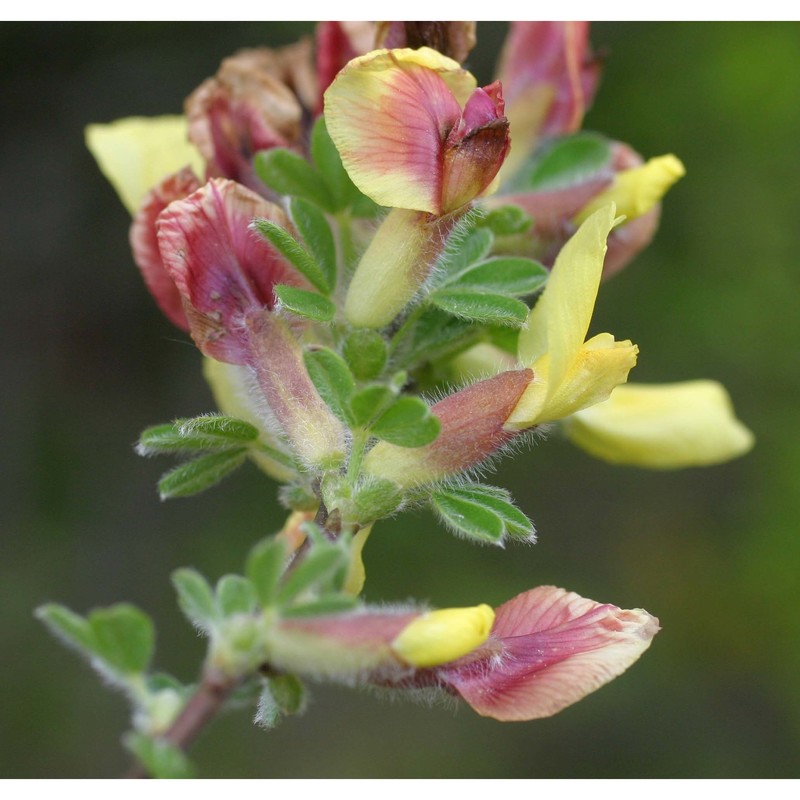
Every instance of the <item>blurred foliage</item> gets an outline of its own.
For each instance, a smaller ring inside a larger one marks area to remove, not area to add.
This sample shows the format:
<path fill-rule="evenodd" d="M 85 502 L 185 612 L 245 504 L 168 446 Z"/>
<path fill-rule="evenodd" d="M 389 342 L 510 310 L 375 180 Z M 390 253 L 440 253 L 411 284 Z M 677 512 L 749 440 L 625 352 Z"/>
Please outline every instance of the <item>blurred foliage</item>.
<path fill-rule="evenodd" d="M 673 151 L 685 161 L 689 175 L 668 195 L 658 239 L 632 266 L 601 289 L 594 328 L 634 339 L 642 348 L 636 381 L 664 381 L 706 377 L 723 380 L 759 442 L 750 456 L 722 467 L 673 473 L 651 473 L 601 465 L 554 436 L 504 466 L 491 482 L 508 487 L 537 524 L 540 542 L 499 552 L 453 539 L 426 513 L 403 515 L 375 531 L 366 550 L 368 601 L 425 598 L 438 605 L 497 603 L 535 585 L 550 582 L 623 607 L 642 606 L 661 618 L 663 630 L 642 660 L 624 677 L 550 720 L 505 726 L 470 713 L 385 703 L 341 687 L 318 686 L 306 715 L 265 734 L 240 713 L 222 718 L 206 732 L 193 751 L 205 777 L 797 777 L 800 736 L 800 623 L 797 612 L 800 564 L 800 427 L 797 422 L 800 381 L 796 344 L 800 336 L 797 142 L 800 135 L 800 25 L 792 23 L 597 24 L 592 41 L 607 57 L 603 83 L 585 126 L 631 143 L 647 157 Z M 0 585 L 4 648 L 0 777 L 115 776 L 128 763 L 118 739 L 125 726 L 125 706 L 32 618 L 33 607 L 54 599 L 80 611 L 126 599 L 141 606 L 158 620 L 157 665 L 190 681 L 204 649 L 175 605 L 168 574 L 186 564 L 214 577 L 237 567 L 252 543 L 283 522 L 271 487 L 251 466 L 207 496 L 160 504 L 154 487 L 163 465 L 136 457 L 131 446 L 146 425 L 213 410 L 195 348 L 158 313 L 132 263 L 125 239 L 129 219 L 82 144 L 83 125 L 129 115 L 176 112 L 185 96 L 229 53 L 244 45 L 288 43 L 308 24 L 2 24 L 0 32 L 4 111 L 0 121 L 0 211 L 5 285 L 2 295 L 3 576 Z M 485 25 L 471 67 L 487 81 L 504 26 Z"/>

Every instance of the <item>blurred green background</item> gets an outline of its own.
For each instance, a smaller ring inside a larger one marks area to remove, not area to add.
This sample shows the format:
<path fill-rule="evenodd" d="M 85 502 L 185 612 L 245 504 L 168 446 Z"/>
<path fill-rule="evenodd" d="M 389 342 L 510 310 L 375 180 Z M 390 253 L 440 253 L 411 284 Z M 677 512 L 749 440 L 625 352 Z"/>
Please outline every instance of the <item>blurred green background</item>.
<path fill-rule="evenodd" d="M 366 551 L 368 601 L 420 598 L 437 605 L 498 603 L 532 586 L 551 582 L 622 607 L 644 607 L 661 618 L 663 630 L 642 660 L 622 678 L 550 720 L 503 725 L 470 712 L 387 703 L 341 687 L 315 686 L 309 712 L 269 733 L 253 728 L 245 711 L 230 714 L 209 727 L 193 751 L 204 777 L 797 777 L 800 736 L 800 359 L 799 353 L 800 24 L 618 23 L 596 25 L 592 42 L 608 55 L 603 83 L 585 126 L 633 144 L 645 157 L 673 151 L 685 161 L 689 175 L 669 194 L 658 239 L 632 266 L 602 288 L 593 329 L 632 338 L 641 348 L 636 381 L 666 381 L 710 377 L 723 381 L 759 442 L 751 455 L 723 467 L 654 474 L 597 463 L 556 436 L 502 466 L 497 476 L 538 524 L 539 544 L 496 551 L 455 540 L 424 513 L 402 516 L 376 530 Z M 83 147 L 82 128 L 88 122 L 180 111 L 183 98 L 239 46 L 289 42 L 309 24 L 3 24 L 0 28 L 3 110 L 0 126 L 2 290 L 2 620 L 0 777 L 115 777 L 129 763 L 118 742 L 127 721 L 125 704 L 33 620 L 33 608 L 52 599 L 79 611 L 125 599 L 140 605 L 158 621 L 157 666 L 190 680 L 204 649 L 174 603 L 168 575 L 178 566 L 193 565 L 211 577 L 239 569 L 250 544 L 281 524 L 273 487 L 250 465 L 221 487 L 196 499 L 160 504 L 153 485 L 168 463 L 138 459 L 131 446 L 145 425 L 212 410 L 194 347 L 157 312 L 132 262 L 126 241 L 129 217 Z M 472 68 L 488 81 L 504 25 L 483 23 Z"/>

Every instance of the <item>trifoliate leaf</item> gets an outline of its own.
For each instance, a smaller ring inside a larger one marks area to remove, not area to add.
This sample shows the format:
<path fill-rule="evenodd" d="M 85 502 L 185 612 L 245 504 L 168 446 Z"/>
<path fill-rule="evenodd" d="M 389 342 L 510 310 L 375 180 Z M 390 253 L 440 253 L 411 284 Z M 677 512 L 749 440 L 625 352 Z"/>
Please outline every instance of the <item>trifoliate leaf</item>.
<path fill-rule="evenodd" d="M 444 492 L 450 496 L 476 503 L 497 514 L 502 520 L 509 536 L 525 541 L 531 542 L 535 540 L 535 529 L 533 524 L 522 511 L 513 504 L 510 494 L 505 490 L 481 484 L 467 484 L 469 485 L 449 488 Z"/>
<path fill-rule="evenodd" d="M 252 582 L 239 575 L 228 574 L 219 579 L 216 588 L 216 601 L 221 616 L 228 617 L 238 614 L 250 614 L 255 610 L 257 603 L 257 592 Z"/>
<path fill-rule="evenodd" d="M 336 308 L 333 302 L 317 292 L 301 289 L 293 286 L 278 284 L 272 289 L 284 308 L 299 316 L 319 322 L 330 322 L 335 316 Z"/>
<path fill-rule="evenodd" d="M 527 319 L 529 311 L 528 307 L 521 301 L 502 295 L 485 293 L 480 291 L 459 290 L 447 288 L 432 295 L 431 300 L 438 307 L 456 316 L 478 322 L 505 325 L 515 327 L 521 327 Z"/>
<path fill-rule="evenodd" d="M 192 778 L 195 772 L 194 767 L 180 748 L 160 738 L 152 738 L 137 732 L 131 732 L 126 734 L 123 740 L 125 747 L 138 759 L 153 778 L 164 779 L 181 779 Z"/>
<path fill-rule="evenodd" d="M 270 188 L 282 195 L 306 198 L 327 211 L 332 212 L 336 210 L 334 201 L 325 183 L 316 169 L 303 158 L 295 153 L 284 148 L 274 148 L 257 153 L 254 160 L 254 166 L 257 176 Z"/>
<path fill-rule="evenodd" d="M 385 341 L 381 335 L 374 331 L 366 329 L 359 329 L 350 333 L 345 340 L 343 347 L 343 354 L 354 374 L 360 380 L 370 380 L 378 377 L 382 372 L 387 360 L 387 349 Z"/>
<path fill-rule="evenodd" d="M 324 213 L 315 205 L 300 198 L 293 198 L 290 202 L 290 212 L 293 221 L 316 265 L 324 276 L 325 282 L 331 291 L 335 288 L 337 277 L 337 267 L 336 248 L 332 232 Z"/>
<path fill-rule="evenodd" d="M 203 576 L 192 568 L 182 568 L 173 572 L 172 581 L 178 595 L 178 603 L 185 616 L 194 626 L 205 633 L 210 634 L 214 624 L 219 618 L 217 605 L 211 587 Z"/>
<path fill-rule="evenodd" d="M 66 644 L 80 651 L 84 651 L 88 653 L 95 652 L 96 647 L 93 633 L 90 625 L 87 620 L 63 606 L 58 604 L 46 604 L 36 609 L 35 616 L 43 622 L 52 633 Z"/>
<path fill-rule="evenodd" d="M 324 587 L 327 580 L 333 576 L 339 568 L 347 563 L 347 556 L 340 548 L 327 544 L 323 544 L 312 549 L 295 569 L 289 573 L 279 590 L 276 599 L 279 604 L 285 605 L 307 590 L 313 587 Z"/>
<path fill-rule="evenodd" d="M 254 587 L 260 604 L 265 607 L 273 603 L 277 590 L 278 583 L 283 572 L 287 556 L 285 544 L 280 538 L 270 537 L 257 544 L 250 553 L 246 563 L 245 574 Z"/>
<path fill-rule="evenodd" d="M 508 236 L 523 233 L 529 229 L 533 221 L 529 215 L 520 207 L 515 205 L 505 205 L 488 212 L 484 218 L 480 220 L 479 225 L 487 227 L 497 236 Z"/>
<path fill-rule="evenodd" d="M 341 210 L 351 204 L 360 195 L 343 166 L 337 149 L 329 136 L 323 115 L 315 122 L 311 136 L 311 156 L 318 171 L 332 200 L 335 211 Z"/>
<path fill-rule="evenodd" d="M 331 293 L 331 287 L 324 272 L 320 268 L 311 254 L 289 233 L 278 225 L 266 219 L 255 219 L 251 226 L 265 238 L 294 266 L 297 271 L 307 278 L 314 287 L 325 294 Z"/>
<path fill-rule="evenodd" d="M 419 447 L 433 442 L 438 435 L 441 426 L 439 420 L 430 412 L 430 408 L 421 398 L 409 396 L 401 397 L 371 425 L 371 433 L 377 437 L 393 444 L 403 447 Z"/>
<path fill-rule="evenodd" d="M 447 290 L 457 291 L 462 290 L 491 293 L 514 296 L 522 296 L 531 294 L 543 286 L 549 274 L 545 267 L 538 262 L 530 259 L 518 257 L 496 257 L 476 264 L 460 274 L 457 278 L 447 284 Z"/>
<path fill-rule="evenodd" d="M 350 422 L 350 399 L 353 394 L 356 385 L 355 380 L 346 362 L 338 354 L 327 348 L 320 348 L 312 350 L 307 350 L 304 354 L 304 361 L 309 375 L 320 396 L 336 415 L 346 423 Z"/>
<path fill-rule="evenodd" d="M 502 545 L 505 532 L 505 527 L 502 519 L 494 512 L 481 504 L 457 497 L 445 492 L 437 492 L 431 498 L 431 505 L 443 521 L 456 532 L 472 539 L 491 544 Z"/>
<path fill-rule="evenodd" d="M 395 394 L 388 386 L 381 384 L 375 384 L 364 388 L 353 394 L 350 400 L 350 405 L 353 423 L 356 427 L 366 427 L 395 400 Z"/>
<path fill-rule="evenodd" d="M 112 671 L 122 676 L 145 672 L 152 657 L 155 641 L 155 633 L 152 621 L 145 613 L 130 604 L 120 603 L 104 609 L 98 609 L 91 612 L 88 619 L 94 641 L 94 651 Z"/>
<path fill-rule="evenodd" d="M 486 227 L 477 227 L 462 235 L 458 231 L 451 237 L 444 254 L 438 265 L 443 280 L 451 280 L 470 266 L 483 260 L 490 251 L 494 241 L 494 237 L 491 230 Z"/>
<path fill-rule="evenodd" d="M 176 467 L 164 474 L 160 480 L 158 486 L 161 499 L 190 496 L 203 491 L 218 483 L 241 465 L 245 460 L 247 453 L 247 448 L 238 448 L 197 458 Z"/>

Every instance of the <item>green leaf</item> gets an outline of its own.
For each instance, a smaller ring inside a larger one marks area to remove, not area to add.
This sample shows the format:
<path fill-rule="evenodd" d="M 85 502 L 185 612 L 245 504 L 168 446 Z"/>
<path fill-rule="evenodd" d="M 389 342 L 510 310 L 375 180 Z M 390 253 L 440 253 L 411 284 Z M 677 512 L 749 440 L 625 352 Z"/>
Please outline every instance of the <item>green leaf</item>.
<path fill-rule="evenodd" d="M 491 230 L 486 227 L 478 227 L 462 235 L 457 232 L 450 238 L 443 258 L 438 265 L 449 281 L 470 266 L 484 259 L 491 249 L 494 241 L 494 237 Z"/>
<path fill-rule="evenodd" d="M 383 479 L 369 479 L 356 488 L 352 500 L 357 519 L 363 523 L 369 522 L 392 514 L 401 505 L 403 498 L 402 493 L 397 485 L 391 481 Z"/>
<path fill-rule="evenodd" d="M 346 554 L 337 547 L 329 545 L 321 545 L 312 549 L 295 569 L 288 574 L 278 592 L 276 601 L 281 605 L 286 605 L 303 592 L 316 585 L 321 585 L 336 572 L 339 567 L 346 563 Z"/>
<path fill-rule="evenodd" d="M 375 384 L 364 388 L 353 394 L 350 401 L 353 423 L 357 427 L 367 427 L 372 420 L 386 409 L 395 399 L 395 394 L 386 386 L 382 384 Z"/>
<path fill-rule="evenodd" d="M 524 302 L 503 295 L 484 293 L 480 291 L 474 291 L 447 289 L 435 293 L 431 298 L 432 302 L 440 308 L 456 316 L 479 322 L 521 327 L 527 319 L 529 310 Z"/>
<path fill-rule="evenodd" d="M 172 572 L 172 582 L 177 593 L 179 606 L 189 621 L 200 630 L 210 634 L 214 624 L 219 618 L 217 607 L 211 587 L 203 576 L 195 570 L 190 568 L 182 568 Z"/>
<path fill-rule="evenodd" d="M 350 595 L 341 593 L 331 593 L 316 600 L 297 604 L 286 608 L 282 613 L 285 618 L 300 617 L 313 617 L 350 611 L 358 605 L 358 599 Z"/>
<path fill-rule="evenodd" d="M 245 460 L 247 453 L 246 448 L 239 448 L 200 457 L 178 466 L 163 475 L 158 484 L 159 492 L 162 500 L 175 497 L 184 497 L 193 495 L 203 491 L 218 483 L 241 465 Z"/>
<path fill-rule="evenodd" d="M 337 149 L 329 135 L 325 123 L 324 116 L 320 116 L 314 125 L 311 136 L 311 156 L 333 201 L 334 211 L 340 210 L 348 206 L 358 198 L 360 193 L 353 183 L 343 166 Z"/>
<path fill-rule="evenodd" d="M 254 166 L 257 176 L 270 188 L 282 195 L 304 198 L 331 212 L 336 210 L 334 201 L 319 173 L 304 158 L 289 150 L 282 148 L 274 148 L 257 153 L 254 160 Z"/>
<path fill-rule="evenodd" d="M 307 704 L 307 694 L 305 686 L 301 680 L 292 674 L 269 675 L 268 684 L 273 697 L 281 710 L 285 714 L 295 714 L 302 713 Z"/>
<path fill-rule="evenodd" d="M 276 248 L 295 268 L 299 272 L 308 279 L 313 286 L 325 294 L 329 294 L 332 288 L 324 272 L 317 264 L 313 256 L 289 233 L 281 227 L 267 219 L 254 219 L 253 224 L 254 228 Z"/>
<path fill-rule="evenodd" d="M 349 403 L 356 386 L 354 378 L 346 362 L 338 354 L 327 348 L 321 348 L 305 351 L 304 356 L 305 365 L 310 377 L 321 397 L 336 415 L 346 423 L 350 421 Z"/>
<path fill-rule="evenodd" d="M 335 317 L 336 307 L 332 301 L 317 292 L 307 290 L 288 285 L 278 284 L 272 289 L 285 308 L 297 315 L 320 322 L 330 322 Z"/>
<path fill-rule="evenodd" d="M 439 420 L 430 412 L 430 408 L 420 397 L 404 396 L 398 399 L 387 411 L 383 413 L 371 427 L 371 433 L 381 439 L 402 447 L 418 447 L 426 445 L 434 441 L 438 435 L 441 426 Z"/>
<path fill-rule="evenodd" d="M 262 541 L 254 547 L 249 555 L 246 563 L 245 574 L 254 587 L 260 604 L 264 607 L 270 606 L 274 601 L 279 581 L 284 569 L 287 557 L 286 548 L 283 541 L 273 536 Z"/>
<path fill-rule="evenodd" d="M 505 532 L 505 527 L 502 519 L 495 513 L 482 504 L 457 497 L 447 492 L 435 492 L 431 498 L 430 504 L 442 520 L 456 532 L 472 539 L 491 544 L 502 545 Z"/>
<path fill-rule="evenodd" d="M 519 206 L 509 204 L 489 211 L 479 224 L 487 227 L 497 236 L 508 236 L 523 233 L 529 229 L 533 221 L 529 215 Z"/>
<path fill-rule="evenodd" d="M 146 671 L 153 653 L 155 641 L 155 633 L 152 621 L 145 613 L 130 604 L 120 603 L 104 609 L 98 609 L 91 612 L 88 618 L 94 640 L 94 650 L 113 672 L 122 675 L 136 674 Z"/>
<path fill-rule="evenodd" d="M 155 739 L 136 732 L 129 732 L 123 739 L 124 745 L 142 764 L 152 777 L 160 779 L 185 779 L 194 777 L 195 772 L 193 766 L 181 749 L 162 739 Z"/>
<path fill-rule="evenodd" d="M 611 163 L 611 148 L 608 140 L 596 134 L 584 132 L 556 139 L 552 145 L 534 153 L 532 159 L 521 170 L 518 176 L 513 182 L 513 188 L 523 188 L 527 190 L 546 191 L 566 188 L 586 182 Z"/>
<path fill-rule="evenodd" d="M 256 609 L 257 601 L 257 592 L 252 582 L 239 575 L 229 574 L 221 577 L 216 586 L 216 599 L 220 614 L 225 618 L 239 614 L 250 614 Z"/>
<path fill-rule="evenodd" d="M 437 360 L 465 348 L 478 339 L 480 332 L 469 321 L 457 318 L 437 308 L 431 308 L 422 314 L 414 327 L 408 347 L 401 345 L 399 349 L 407 351 L 402 355 L 402 363 L 416 366 L 421 362 Z"/>
<path fill-rule="evenodd" d="M 335 289 L 337 277 L 337 262 L 335 241 L 330 227 L 324 213 L 315 205 L 300 198 L 293 198 L 290 202 L 290 213 L 295 226 L 301 235 L 308 250 L 314 259 L 317 266 L 323 275 L 329 291 Z"/>
<path fill-rule="evenodd" d="M 50 631 L 64 643 L 80 651 L 95 652 L 96 646 L 91 626 L 87 620 L 62 605 L 52 603 L 40 606 L 35 613 L 36 617 L 45 624 Z"/>
<path fill-rule="evenodd" d="M 476 503 L 495 513 L 502 519 L 506 531 L 511 537 L 530 542 L 535 541 L 535 529 L 533 524 L 521 510 L 514 505 L 508 492 L 502 489 L 481 484 L 473 484 L 465 486 L 449 488 L 446 493 L 451 496 Z"/>
<path fill-rule="evenodd" d="M 254 442 L 258 437 L 258 430 L 250 424 L 241 420 L 220 415 L 205 415 L 192 419 L 183 419 L 167 424 L 150 427 L 143 432 L 135 450 L 141 455 L 187 451 L 231 449 Z"/>
<path fill-rule="evenodd" d="M 387 350 L 386 343 L 382 336 L 373 330 L 361 329 L 350 333 L 345 340 L 343 347 L 343 354 L 354 374 L 359 380 L 370 380 L 378 377 L 384 369 L 387 359 Z"/>
<path fill-rule="evenodd" d="M 531 294 L 543 286 L 549 274 L 545 267 L 538 262 L 527 258 L 517 257 L 497 257 L 479 263 L 463 272 L 454 281 L 447 283 L 448 291 L 470 290 L 469 291 L 523 296 Z"/>

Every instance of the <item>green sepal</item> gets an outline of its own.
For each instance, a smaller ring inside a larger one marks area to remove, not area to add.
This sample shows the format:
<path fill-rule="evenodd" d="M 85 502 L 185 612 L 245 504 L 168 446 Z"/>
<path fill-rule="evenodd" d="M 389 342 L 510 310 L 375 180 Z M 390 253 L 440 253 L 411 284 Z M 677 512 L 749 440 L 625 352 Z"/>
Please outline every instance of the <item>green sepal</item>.
<path fill-rule="evenodd" d="M 316 585 L 324 589 L 326 583 L 346 561 L 346 554 L 339 548 L 332 545 L 323 544 L 313 548 L 295 569 L 288 574 L 278 591 L 276 600 L 279 605 L 284 606 L 288 604 L 302 593 Z"/>
<path fill-rule="evenodd" d="M 179 568 L 172 573 L 172 582 L 178 596 L 178 604 L 184 614 L 193 626 L 207 634 L 211 633 L 213 627 L 219 620 L 219 612 L 212 588 L 204 577 L 198 572 L 191 568 Z"/>
<path fill-rule="evenodd" d="M 313 161 L 318 170 L 333 203 L 333 210 L 338 211 L 353 203 L 361 194 L 352 182 L 342 163 L 337 149 L 330 137 L 325 123 L 324 116 L 320 116 L 315 123 L 312 130 L 310 148 Z"/>
<path fill-rule="evenodd" d="M 328 348 L 319 347 L 315 349 L 304 351 L 304 362 L 309 375 L 317 390 L 324 401 L 339 418 L 346 423 L 351 422 L 350 407 L 350 399 L 355 390 L 355 379 L 344 359 Z"/>
<path fill-rule="evenodd" d="M 439 434 L 441 423 L 430 411 L 428 406 L 421 398 L 406 395 L 401 397 L 371 425 L 371 434 L 390 443 L 403 447 L 419 447 L 432 443 Z"/>
<path fill-rule="evenodd" d="M 277 591 L 278 583 L 283 572 L 287 557 L 285 544 L 281 539 L 270 537 L 257 544 L 251 551 L 246 561 L 245 574 L 255 589 L 258 600 L 262 607 L 270 606 L 274 601 Z"/>
<path fill-rule="evenodd" d="M 487 227 L 497 236 L 509 236 L 523 233 L 529 229 L 533 220 L 520 206 L 509 204 L 490 210 L 478 224 Z"/>
<path fill-rule="evenodd" d="M 94 652 L 112 671 L 122 676 L 142 673 L 146 671 L 153 654 L 155 642 L 155 632 L 151 618 L 139 609 L 127 603 L 121 603 L 102 609 L 96 609 L 89 614 L 88 621 L 92 634 Z"/>
<path fill-rule="evenodd" d="M 529 310 L 524 302 L 504 295 L 486 293 L 479 291 L 458 290 L 454 288 L 436 292 L 431 298 L 432 302 L 440 308 L 458 317 L 484 323 L 521 327 L 527 319 Z"/>
<path fill-rule="evenodd" d="M 513 296 L 522 296 L 532 294 L 543 286 L 547 279 L 549 273 L 543 265 L 531 259 L 520 257 L 496 257 L 481 262 L 464 271 L 455 279 L 447 284 L 448 291 L 456 291 L 465 290 L 473 292 L 490 293 Z"/>
<path fill-rule="evenodd" d="M 336 306 L 331 300 L 316 292 L 298 288 L 293 286 L 278 284 L 272 289 L 284 308 L 297 315 L 314 321 L 326 323 L 332 321 L 336 312 Z"/>
<path fill-rule="evenodd" d="M 241 576 L 233 574 L 228 574 L 219 579 L 216 588 L 216 603 L 221 617 L 229 617 L 240 614 L 250 614 L 254 612 L 258 602 L 257 591 L 251 581 Z"/>
<path fill-rule="evenodd" d="M 312 617 L 345 612 L 352 610 L 358 605 L 358 599 L 352 595 L 341 593 L 331 593 L 312 601 L 296 604 L 285 608 L 282 612 L 282 616 L 287 618 L 306 617 Z"/>
<path fill-rule="evenodd" d="M 325 294 L 330 294 L 331 287 L 325 274 L 317 264 L 313 256 L 289 233 L 283 228 L 269 220 L 256 218 L 253 222 L 253 227 L 265 238 L 316 288 Z"/>
<path fill-rule="evenodd" d="M 343 354 L 356 378 L 360 380 L 369 380 L 377 378 L 382 372 L 386 364 L 387 358 L 387 349 L 385 341 L 381 335 L 374 331 L 366 329 L 351 331 L 345 340 L 343 347 Z"/>
<path fill-rule="evenodd" d="M 237 448 L 207 455 L 189 461 L 174 468 L 163 475 L 158 484 L 159 493 L 162 500 L 176 497 L 185 497 L 199 493 L 215 485 L 244 463 L 247 453 L 247 448 Z"/>
<path fill-rule="evenodd" d="M 445 524 L 457 533 L 478 541 L 502 546 L 505 533 L 505 526 L 502 519 L 494 512 L 481 504 L 455 496 L 447 492 L 435 492 L 429 501 L 432 507 Z"/>
<path fill-rule="evenodd" d="M 292 198 L 289 205 L 291 217 L 307 248 L 325 279 L 330 292 L 335 288 L 337 279 L 337 267 L 336 246 L 332 232 L 324 213 L 314 204 L 300 198 Z"/>
<path fill-rule="evenodd" d="M 350 408 L 352 413 L 353 423 L 356 427 L 366 427 L 395 400 L 396 395 L 390 388 L 382 384 L 376 384 L 365 387 L 354 393 L 350 399 Z"/>
<path fill-rule="evenodd" d="M 530 159 L 517 173 L 510 186 L 510 190 L 549 191 L 571 187 L 587 181 L 611 165 L 611 146 L 608 140 L 596 133 L 582 132 L 558 138 L 551 143 L 535 151 Z"/>
<path fill-rule="evenodd" d="M 257 175 L 265 185 L 282 195 L 305 198 L 330 212 L 335 212 L 335 204 L 325 183 L 320 178 L 320 174 L 304 158 L 285 148 L 274 148 L 257 153 L 254 159 L 254 168 Z"/>
<path fill-rule="evenodd" d="M 129 732 L 123 738 L 124 745 L 143 765 L 151 777 L 161 779 L 186 779 L 194 777 L 195 773 L 194 767 L 180 748 L 160 738 L 152 738 L 137 732 Z"/>

